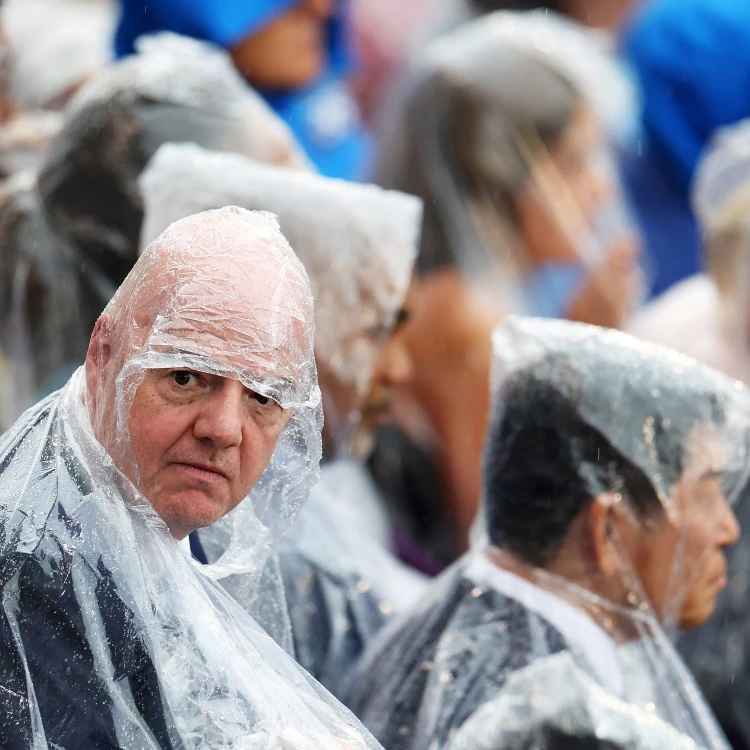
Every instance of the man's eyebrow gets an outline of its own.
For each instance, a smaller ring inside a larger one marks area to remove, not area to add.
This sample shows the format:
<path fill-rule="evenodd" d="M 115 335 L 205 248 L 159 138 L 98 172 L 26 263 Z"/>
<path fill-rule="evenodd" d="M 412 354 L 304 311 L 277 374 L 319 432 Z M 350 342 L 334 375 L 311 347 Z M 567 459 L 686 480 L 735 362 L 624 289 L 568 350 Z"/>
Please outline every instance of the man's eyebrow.
<path fill-rule="evenodd" d="M 700 476 L 698 481 L 706 481 L 716 479 L 720 479 L 724 477 L 725 471 L 718 469 L 709 469 Z"/>

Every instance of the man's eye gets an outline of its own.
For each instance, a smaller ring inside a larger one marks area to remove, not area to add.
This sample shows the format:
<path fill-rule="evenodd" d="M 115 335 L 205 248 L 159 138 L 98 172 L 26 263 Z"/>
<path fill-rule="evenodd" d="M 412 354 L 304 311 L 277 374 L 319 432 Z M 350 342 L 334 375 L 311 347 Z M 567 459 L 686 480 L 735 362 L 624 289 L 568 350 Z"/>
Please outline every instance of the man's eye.
<path fill-rule="evenodd" d="M 198 379 L 196 374 L 188 371 L 177 371 L 172 373 L 173 381 L 179 386 L 185 388 L 195 385 Z"/>
<path fill-rule="evenodd" d="M 264 406 L 269 404 L 273 400 L 269 397 L 263 395 L 259 393 L 253 393 L 253 398 L 260 404 Z"/>

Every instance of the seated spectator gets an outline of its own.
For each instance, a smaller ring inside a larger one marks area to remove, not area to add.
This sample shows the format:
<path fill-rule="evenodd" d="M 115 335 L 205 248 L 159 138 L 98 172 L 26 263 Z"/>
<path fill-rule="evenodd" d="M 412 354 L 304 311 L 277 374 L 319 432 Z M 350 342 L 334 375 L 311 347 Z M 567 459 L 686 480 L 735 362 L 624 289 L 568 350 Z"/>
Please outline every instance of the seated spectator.
<path fill-rule="evenodd" d="M 413 314 L 407 337 L 415 374 L 398 409 L 401 433 L 410 447 L 391 452 L 389 438 L 373 459 L 379 483 L 411 522 L 409 531 L 417 541 L 447 564 L 465 549 L 480 497 L 482 445 L 487 426 L 491 331 L 507 311 L 566 318 L 613 327 L 621 326 L 635 305 L 641 285 L 638 237 L 630 224 L 612 164 L 608 142 L 594 112 L 571 65 L 570 27 L 551 17 L 500 12 L 483 17 L 432 43 L 415 67 L 414 77 L 383 155 L 381 184 L 420 196 L 426 206 Z M 458 385 L 464 390 L 462 410 L 456 412 L 453 396 Z M 439 519 L 425 528 L 424 518 Z M 423 459 L 409 458 L 418 449 Z"/>
<path fill-rule="evenodd" d="M 380 635 L 360 663 L 348 703 L 388 748 L 586 748 L 725 748 L 727 741 L 666 635 L 676 627 L 696 627 L 710 618 L 718 592 L 726 585 L 724 548 L 738 540 L 739 529 L 729 503 L 741 481 L 747 459 L 750 399 L 734 382 L 684 356 L 616 332 L 561 321 L 509 318 L 493 336 L 496 386 L 484 461 L 484 507 L 474 549 L 437 581 L 418 606 Z"/>
<path fill-rule="evenodd" d="M 321 414 L 313 351 L 313 302 L 306 273 L 269 215 L 228 208 L 191 217 L 172 226 L 145 252 L 95 326 L 86 362 L 63 389 L 27 412 L 0 443 L 0 487 L 2 614 L 0 621 L 0 744 L 5 747 L 135 747 L 159 750 L 196 746 L 228 749 L 260 743 L 263 747 L 364 748 L 375 746 L 353 717 L 334 704 L 181 549 L 190 533 L 241 507 L 258 566 L 263 566 L 266 542 L 290 522 L 318 476 Z"/>
<path fill-rule="evenodd" d="M 747 232 L 747 218 L 750 207 L 750 120 L 719 130 L 697 167 L 692 191 L 692 203 L 704 241 L 702 264 L 705 270 L 682 281 L 648 304 L 634 318 L 628 330 L 636 336 L 673 348 L 744 382 L 750 382 L 750 342 L 748 338 L 749 288 L 745 270 L 750 259 L 750 243 Z"/>
<path fill-rule="evenodd" d="M 421 205 L 418 199 L 371 185 L 359 185 L 256 163 L 240 155 L 209 152 L 190 145 L 167 144 L 159 150 L 141 177 L 145 208 L 143 245 L 147 243 L 173 221 L 200 211 L 228 204 L 273 212 L 309 274 L 315 302 L 315 353 L 324 406 L 324 463 L 320 479 L 280 558 L 294 650 L 300 664 L 335 694 L 365 646 L 387 618 L 412 603 L 425 587 L 423 578 L 400 563 L 388 551 L 397 551 L 392 523 L 370 484 L 359 459 L 368 452 L 374 427 L 390 418 L 393 396 L 410 376 L 411 364 L 403 341 L 408 312 L 405 302 L 419 237 Z M 279 624 L 267 623 L 267 614 L 278 617 L 278 611 L 257 613 L 257 591 L 240 572 L 241 550 L 227 550 L 223 543 L 221 523 L 198 534 L 208 560 L 234 560 L 222 583 L 276 638 Z M 275 585 L 271 570 L 263 585 Z"/>
<path fill-rule="evenodd" d="M 169 31 L 213 43 L 229 51 L 239 72 L 256 88 L 291 129 L 322 174 L 347 179 L 363 177 L 369 155 L 369 141 L 361 125 L 358 109 L 346 79 L 352 67 L 345 20 L 345 4 L 334 0 L 234 0 L 150 0 L 144 8 L 143 0 L 120 0 L 122 11 L 115 44 L 118 57 L 131 54 L 138 37 L 162 31 Z"/>
<path fill-rule="evenodd" d="M 634 335 L 673 347 L 746 383 L 750 382 L 750 273 L 750 237 L 748 223 L 750 212 L 750 120 L 719 131 L 698 166 L 692 192 L 692 202 L 704 240 L 704 271 L 681 282 L 652 302 L 636 317 L 631 328 Z M 719 600 L 717 615 L 709 625 L 680 639 L 680 648 L 735 747 L 743 749 L 750 747 L 750 724 L 746 710 L 747 700 L 746 687 L 750 682 L 750 651 L 747 647 L 748 607 L 748 547 L 745 538 L 728 553 L 728 592 Z M 742 528 L 750 525 L 750 503 L 744 494 L 736 509 Z"/>

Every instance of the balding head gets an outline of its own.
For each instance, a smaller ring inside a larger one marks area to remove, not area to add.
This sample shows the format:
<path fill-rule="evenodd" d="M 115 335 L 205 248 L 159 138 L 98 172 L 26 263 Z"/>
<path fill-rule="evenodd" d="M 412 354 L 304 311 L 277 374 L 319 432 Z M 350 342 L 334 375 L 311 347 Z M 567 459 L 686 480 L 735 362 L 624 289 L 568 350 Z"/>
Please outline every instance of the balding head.
<path fill-rule="evenodd" d="M 265 469 L 292 409 L 318 397 L 313 354 L 313 303 L 305 271 L 280 232 L 274 219 L 266 214 L 229 208 L 202 213 L 173 224 L 147 249 L 100 318 L 93 333 L 86 363 L 89 412 L 94 431 L 121 470 L 134 482 L 178 537 L 200 526 L 212 523 L 242 500 Z"/>

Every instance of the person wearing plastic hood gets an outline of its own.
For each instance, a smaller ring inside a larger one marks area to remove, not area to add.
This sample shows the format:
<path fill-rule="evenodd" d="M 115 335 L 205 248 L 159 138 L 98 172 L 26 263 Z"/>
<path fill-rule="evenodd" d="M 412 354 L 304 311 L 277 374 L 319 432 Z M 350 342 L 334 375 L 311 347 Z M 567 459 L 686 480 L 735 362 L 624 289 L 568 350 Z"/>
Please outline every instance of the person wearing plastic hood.
<path fill-rule="evenodd" d="M 10 332 L 26 351 L 8 351 L 9 361 L 24 368 L 14 382 L 29 384 L 28 391 L 44 395 L 61 386 L 85 357 L 89 334 L 100 314 L 137 259 L 143 209 L 136 179 L 160 145 L 173 140 L 194 142 L 216 149 L 243 153 L 255 159 L 297 168 L 310 167 L 288 129 L 238 75 L 227 54 L 190 39 L 165 34 L 139 42 L 139 53 L 99 73 L 79 92 L 67 110 L 64 126 L 52 143 L 49 154 L 30 189 L 39 196 L 31 202 L 11 193 L 4 197 L 1 212 L 14 214 L 19 201 L 37 206 L 27 220 L 27 226 L 2 244 L 14 243 L 9 255 L 15 258 L 11 273 L 0 278 L 0 308 L 4 301 L 23 326 L 23 336 Z M 74 310 L 54 304 L 62 287 L 78 302 Z M 12 399 L 20 409 L 13 418 L 32 403 L 14 388 Z M 40 238 L 33 232 L 33 224 L 46 224 L 51 232 Z M 8 320 L 2 320 L 0 330 L 5 329 L 0 347 L 8 350 Z M 59 339 L 66 343 L 62 358 L 54 359 L 47 353 L 60 351 Z M 73 318 L 83 321 L 77 330 L 72 325 Z"/>
<path fill-rule="evenodd" d="M 407 340 L 416 371 L 408 391 L 409 403 L 399 404 L 402 431 L 412 445 L 393 452 L 390 436 L 376 456 L 376 472 L 385 492 L 413 511 L 412 534 L 445 564 L 464 551 L 480 496 L 482 447 L 488 410 L 491 330 L 506 312 L 522 312 L 619 327 L 636 301 L 640 277 L 638 269 L 639 242 L 629 223 L 611 161 L 608 145 L 587 97 L 595 71 L 606 71 L 611 62 L 586 35 L 551 14 L 497 12 L 472 22 L 430 45 L 416 70 L 386 149 L 380 177 L 381 184 L 420 196 L 425 202 L 425 220 L 418 264 L 420 278 Z M 434 518 L 452 518 L 452 528 L 423 529 L 421 518 L 429 513 Z M 410 459 L 416 445 L 437 468 L 420 470 L 425 457 Z M 455 384 L 462 383 L 463 409 L 455 410 Z M 618 82 L 619 76 L 601 73 L 602 80 Z"/>
<path fill-rule="evenodd" d="M 143 246 L 172 221 L 201 210 L 230 203 L 252 209 L 263 207 L 278 215 L 281 227 L 310 275 L 316 309 L 315 351 L 325 410 L 323 443 L 325 462 L 320 479 L 280 559 L 295 654 L 301 664 L 334 693 L 363 648 L 388 615 L 412 602 L 424 587 L 423 579 L 388 553 L 394 539 L 389 520 L 358 459 L 367 451 L 372 428 L 388 417 L 393 393 L 409 378 L 411 366 L 402 338 L 408 311 L 406 299 L 419 236 L 421 205 L 417 198 L 369 185 L 358 185 L 259 164 L 238 155 L 204 151 L 196 146 L 168 144 L 161 148 L 144 172 L 141 182 L 145 205 Z M 268 623 L 268 608 L 259 600 L 254 579 L 243 574 L 240 561 L 247 536 L 230 516 L 226 523 L 198 534 L 207 559 L 230 575 L 217 575 L 229 591 L 287 647 L 288 629 L 272 609 L 273 622 Z"/>
<path fill-rule="evenodd" d="M 707 620 L 726 578 L 723 548 L 735 542 L 740 532 L 728 501 L 745 480 L 750 401 L 744 387 L 678 353 L 605 329 L 574 323 L 510 317 L 494 333 L 494 398 L 484 461 L 483 528 L 476 535 L 474 548 L 440 579 L 412 612 L 382 634 L 362 660 L 347 702 L 388 748 L 616 748 L 724 748 L 725 739 L 665 632 L 677 626 L 694 628 Z"/>
<path fill-rule="evenodd" d="M 698 166 L 692 190 L 693 209 L 704 237 L 703 263 L 705 271 L 681 282 L 648 305 L 634 321 L 631 330 L 638 336 L 671 346 L 746 383 L 750 382 L 750 341 L 748 334 L 750 319 L 750 239 L 748 219 L 750 208 L 750 122 L 745 121 L 719 131 Z M 747 576 L 749 551 L 744 540 L 729 552 L 727 595 L 719 600 L 717 615 L 708 626 L 681 638 L 680 647 L 728 734 L 737 748 L 750 747 L 750 723 L 747 715 L 750 656 L 747 647 L 748 609 Z M 750 504 L 744 494 L 736 511 L 743 529 L 750 523 Z"/>
<path fill-rule="evenodd" d="M 175 223 L 148 248 L 96 324 L 86 362 L 63 389 L 27 412 L 0 442 L 0 486 L 2 613 L 0 620 L 0 745 L 9 748 L 238 748 L 375 748 L 370 736 L 299 668 L 181 549 L 179 540 L 238 506 L 253 527 L 258 565 L 263 565 L 265 543 L 290 522 L 319 474 L 321 409 L 313 353 L 313 304 L 307 275 L 270 215 L 226 207 Z"/>
<path fill-rule="evenodd" d="M 719 130 L 697 167 L 692 189 L 693 210 L 698 219 L 704 240 L 703 259 L 704 272 L 687 278 L 644 307 L 629 326 L 629 331 L 637 336 L 672 347 L 745 382 L 750 382 L 750 343 L 748 339 L 750 276 L 746 270 L 750 251 L 747 216 L 750 205 L 750 120 Z"/>

